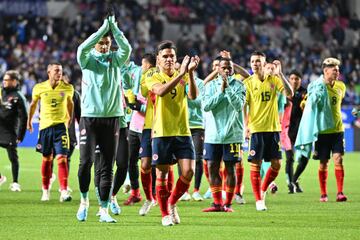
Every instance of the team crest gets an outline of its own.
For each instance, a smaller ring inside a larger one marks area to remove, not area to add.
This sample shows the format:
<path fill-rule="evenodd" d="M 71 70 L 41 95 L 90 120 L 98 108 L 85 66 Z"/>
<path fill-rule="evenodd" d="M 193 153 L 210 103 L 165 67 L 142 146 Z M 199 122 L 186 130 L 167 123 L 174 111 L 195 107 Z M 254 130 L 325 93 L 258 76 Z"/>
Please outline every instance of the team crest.
<path fill-rule="evenodd" d="M 36 149 L 40 150 L 41 148 L 42 150 L 42 145 L 41 144 L 37 144 L 36 147 Z"/>
<path fill-rule="evenodd" d="M 139 153 L 140 154 L 142 154 L 143 150 L 142 146 L 141 148 L 140 146 Z"/>
<path fill-rule="evenodd" d="M 185 82 L 182 78 L 179 83 L 180 83 L 180 85 L 184 86 L 185 84 Z"/>
<path fill-rule="evenodd" d="M 152 159 L 156 161 L 157 159 L 158 161 L 158 155 L 157 154 L 153 154 Z"/>
<path fill-rule="evenodd" d="M 203 155 L 206 155 L 206 149 L 203 150 Z"/>
<path fill-rule="evenodd" d="M 255 156 L 256 152 L 255 150 L 251 150 L 249 154 L 251 155 L 249 156 Z"/>
<path fill-rule="evenodd" d="M 81 135 L 85 135 L 86 133 L 86 129 L 82 129 L 80 133 Z"/>
<path fill-rule="evenodd" d="M 271 84 L 270 87 L 272 90 L 273 90 L 275 86 L 273 85 L 275 84 Z"/>
<path fill-rule="evenodd" d="M 63 97 L 65 96 L 65 93 L 64 92 L 60 92 L 60 96 Z"/>

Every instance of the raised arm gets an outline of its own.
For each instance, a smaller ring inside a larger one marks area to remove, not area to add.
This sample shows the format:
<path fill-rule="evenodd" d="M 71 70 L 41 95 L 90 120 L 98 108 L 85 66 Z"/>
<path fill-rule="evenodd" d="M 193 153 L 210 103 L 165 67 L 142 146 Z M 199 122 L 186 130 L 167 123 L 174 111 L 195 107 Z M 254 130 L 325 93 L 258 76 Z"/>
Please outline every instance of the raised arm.
<path fill-rule="evenodd" d="M 150 83 L 148 86 L 152 91 L 155 94 L 160 96 L 161 97 L 165 96 L 168 93 L 174 88 L 176 87 L 176 86 L 185 75 L 187 66 L 190 60 L 190 58 L 189 56 L 185 56 L 183 60 L 181 65 L 179 74 L 170 81 L 164 84 L 163 84 L 159 82 L 154 84 L 151 80 L 149 81 Z"/>
<path fill-rule="evenodd" d="M 200 59 L 198 56 L 194 56 L 196 57 L 191 57 L 190 62 L 188 67 L 189 77 L 189 85 L 188 98 L 192 100 L 196 99 L 199 93 L 198 92 L 198 88 L 197 88 L 194 76 L 194 72 L 197 67 L 199 63 Z"/>
<path fill-rule="evenodd" d="M 294 94 L 293 90 L 290 84 L 282 72 L 281 62 L 278 60 L 273 61 L 273 63 L 275 66 L 275 75 L 278 76 L 281 80 L 283 84 L 284 88 L 283 93 L 288 97 L 292 97 Z"/>
<path fill-rule="evenodd" d="M 124 34 L 122 33 L 118 27 L 117 23 L 115 19 L 115 16 L 110 16 L 109 19 L 109 24 L 111 31 L 118 46 L 119 47 L 117 51 L 113 53 L 113 59 L 114 63 L 118 66 L 120 66 L 126 62 L 129 58 L 132 50 L 131 46 L 128 41 Z"/>
<path fill-rule="evenodd" d="M 86 68 L 86 66 L 88 62 L 90 57 L 90 53 L 92 49 L 96 44 L 109 30 L 109 24 L 108 19 L 105 19 L 102 25 L 98 30 L 98 31 L 89 36 L 78 48 L 77 51 L 77 61 L 82 69 Z"/>

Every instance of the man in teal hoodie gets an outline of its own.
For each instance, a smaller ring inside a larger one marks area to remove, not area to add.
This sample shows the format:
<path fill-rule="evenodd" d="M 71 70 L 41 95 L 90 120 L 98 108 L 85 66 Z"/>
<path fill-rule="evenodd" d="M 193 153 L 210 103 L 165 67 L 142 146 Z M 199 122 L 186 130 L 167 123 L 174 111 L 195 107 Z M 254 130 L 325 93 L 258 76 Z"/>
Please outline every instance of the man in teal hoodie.
<path fill-rule="evenodd" d="M 119 29 L 114 16 L 109 16 L 104 21 L 99 30 L 86 39 L 78 48 L 77 53 L 77 60 L 83 73 L 82 84 L 81 115 L 80 124 L 80 162 L 78 174 L 81 197 L 81 202 L 77 214 L 78 221 L 86 221 L 89 204 L 88 194 L 90 181 L 90 174 L 91 166 L 95 158 L 95 146 L 99 145 L 101 157 L 95 159 L 100 162 L 95 164 L 95 172 L 101 172 L 98 189 L 101 202 L 100 222 L 117 222 L 108 214 L 109 199 L 111 194 L 112 178 L 112 171 L 119 138 L 119 117 L 124 116 L 123 107 L 121 86 L 118 68 L 119 68 L 126 62 L 130 55 L 131 47 L 128 41 L 124 35 Z M 110 30 L 119 48 L 117 51 L 110 51 L 111 43 L 111 36 L 107 34 Z"/>
<path fill-rule="evenodd" d="M 235 188 L 236 181 L 235 172 L 235 164 L 241 160 L 241 145 L 243 142 L 243 108 L 245 101 L 245 95 L 246 93 L 244 85 L 241 81 L 237 81 L 234 77 L 234 71 L 231 59 L 223 58 L 220 61 L 219 72 L 220 76 L 215 80 L 209 83 L 205 88 L 205 96 L 202 103 L 205 112 L 205 153 L 204 158 L 207 162 L 210 178 L 210 186 L 214 201 L 211 207 L 203 210 L 205 212 L 223 211 L 228 212 L 233 212 L 231 206 Z M 219 172 L 221 160 L 224 161 L 227 174 L 226 183 L 226 199 L 224 204 L 222 198 L 222 180 Z"/>

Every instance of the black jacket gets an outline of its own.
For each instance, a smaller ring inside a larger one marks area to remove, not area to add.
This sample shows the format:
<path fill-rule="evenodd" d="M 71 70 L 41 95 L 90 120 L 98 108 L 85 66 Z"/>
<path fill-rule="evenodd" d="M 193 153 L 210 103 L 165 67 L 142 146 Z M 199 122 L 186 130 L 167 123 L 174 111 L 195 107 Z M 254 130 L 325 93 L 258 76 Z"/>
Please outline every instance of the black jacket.
<path fill-rule="evenodd" d="M 11 145 L 17 145 L 16 140 L 23 141 L 25 134 L 26 130 L 27 118 L 27 103 L 22 93 L 16 88 L 10 88 L 4 89 L 4 87 L 1 91 L 1 97 L 2 97 L 0 105 L 0 144 L 4 146 Z"/>
<path fill-rule="evenodd" d="M 292 101 L 293 106 L 292 107 L 290 121 L 288 133 L 288 135 L 293 145 L 294 144 L 295 144 L 296 139 L 300 122 L 303 113 L 303 109 L 301 109 L 300 104 L 304 99 L 307 93 L 307 89 L 306 89 L 301 86 L 299 89 L 294 92 L 294 95 L 291 101 Z"/>

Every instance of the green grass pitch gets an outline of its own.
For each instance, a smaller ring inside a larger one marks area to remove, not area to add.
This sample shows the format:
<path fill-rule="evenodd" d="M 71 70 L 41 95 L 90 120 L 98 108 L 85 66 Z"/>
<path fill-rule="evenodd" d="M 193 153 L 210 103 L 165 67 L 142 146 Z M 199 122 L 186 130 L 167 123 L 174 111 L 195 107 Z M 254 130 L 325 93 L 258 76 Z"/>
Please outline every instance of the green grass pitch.
<path fill-rule="evenodd" d="M 247 202 L 245 205 L 233 205 L 235 213 L 201 213 L 202 209 L 209 206 L 211 201 L 196 202 L 192 201 L 177 203 L 182 224 L 170 227 L 162 227 L 159 208 L 155 207 L 148 216 L 143 217 L 138 215 L 140 204 L 132 206 L 122 206 L 122 214 L 115 217 L 119 222 L 115 224 L 99 223 L 95 214 L 98 209 L 95 194 L 91 185 L 89 216 L 87 222 L 78 222 L 75 216 L 79 202 L 79 195 L 77 179 L 78 158 L 79 152 L 75 151 L 71 165 L 70 185 L 74 191 L 72 203 L 59 203 L 58 182 L 54 184 L 51 194 L 51 201 L 44 203 L 40 201 L 41 193 L 41 175 L 40 170 L 41 156 L 32 149 L 28 148 L 19 148 L 20 162 L 20 183 L 22 187 L 22 192 L 11 192 L 8 187 L 12 179 L 10 166 L 5 149 L 0 149 L 0 170 L 3 175 L 7 176 L 8 180 L 0 189 L 0 239 L 97 239 L 101 240 L 110 239 L 242 239 L 349 239 L 360 239 L 360 153 L 349 153 L 345 155 L 345 193 L 348 198 L 348 202 L 342 203 L 335 202 L 336 186 L 333 163 L 330 164 L 328 185 L 329 195 L 329 203 L 319 203 L 319 189 L 317 177 L 318 162 L 311 160 L 301 179 L 301 184 L 305 193 L 288 195 L 285 180 L 284 165 L 277 180 L 279 191 L 274 195 L 268 194 L 266 202 L 269 211 L 263 212 L 256 212 L 249 177 L 249 165 L 245 162 L 245 198 Z M 119 205 L 128 197 L 121 192 L 118 196 Z M 204 178 L 201 193 L 205 192 L 208 185 Z"/>

